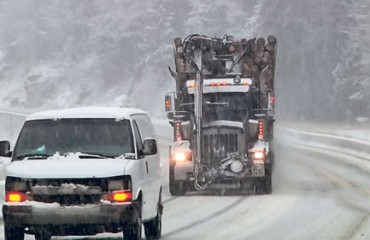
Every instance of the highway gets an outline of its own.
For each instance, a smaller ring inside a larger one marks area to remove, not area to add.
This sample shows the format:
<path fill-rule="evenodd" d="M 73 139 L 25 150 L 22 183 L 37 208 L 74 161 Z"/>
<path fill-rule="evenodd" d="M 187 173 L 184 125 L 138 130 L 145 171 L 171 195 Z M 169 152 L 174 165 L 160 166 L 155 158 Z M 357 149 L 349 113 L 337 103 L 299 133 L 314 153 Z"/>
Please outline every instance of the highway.
<path fill-rule="evenodd" d="M 353 154 L 323 146 L 320 142 L 320 136 L 316 136 L 317 142 L 296 139 L 297 135 L 291 137 L 289 131 L 277 131 L 275 138 L 275 146 L 276 156 L 273 174 L 273 193 L 269 195 L 227 196 L 205 195 L 197 193 L 191 193 L 183 197 L 171 197 L 168 192 L 168 159 L 168 145 L 171 140 L 171 129 L 167 121 L 154 121 L 159 139 L 165 188 L 164 195 L 164 207 L 162 239 L 180 240 L 184 239 L 238 239 L 259 240 L 282 239 L 287 240 L 338 239 L 342 240 L 353 239 L 370 239 L 370 206 L 369 202 L 370 194 L 370 163 L 365 154 Z M 101 234 L 93 237 L 53 237 L 53 239 L 122 239 L 121 234 Z M 25 235 L 27 240 L 35 239 L 30 235 Z M 1 236 L 4 229 L 0 228 Z"/>

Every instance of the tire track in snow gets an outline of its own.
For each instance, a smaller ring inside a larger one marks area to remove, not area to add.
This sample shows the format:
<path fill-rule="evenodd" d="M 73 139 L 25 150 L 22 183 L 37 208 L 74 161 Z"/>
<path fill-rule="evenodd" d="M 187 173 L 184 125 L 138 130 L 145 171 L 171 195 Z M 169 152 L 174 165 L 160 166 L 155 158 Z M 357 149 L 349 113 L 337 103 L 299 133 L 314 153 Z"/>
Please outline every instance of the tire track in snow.
<path fill-rule="evenodd" d="M 338 198 L 345 206 L 358 212 L 366 212 L 359 217 L 357 221 L 356 221 L 349 227 L 345 230 L 339 239 L 342 240 L 348 240 L 353 238 L 358 231 L 362 228 L 364 223 L 366 223 L 370 218 L 370 214 L 369 210 L 353 202 L 351 198 L 342 195 L 338 195 Z M 359 189 L 356 184 L 340 176 L 335 174 L 322 171 L 311 168 L 311 170 L 317 173 L 322 178 L 326 180 L 335 188 L 339 189 L 343 187 L 343 183 L 347 185 L 358 189 L 364 194 L 370 196 L 368 192 L 363 189 Z"/>
<path fill-rule="evenodd" d="M 163 204 L 165 204 L 173 201 L 177 199 L 179 197 L 172 197 L 168 198 L 162 201 Z"/>
<path fill-rule="evenodd" d="M 319 177 L 327 181 L 327 182 L 334 187 L 331 189 L 342 189 L 349 188 L 352 190 L 356 190 L 361 193 L 362 196 L 367 196 L 363 199 L 369 199 L 370 195 L 370 191 L 366 188 L 363 188 L 353 181 L 345 177 L 345 175 L 340 175 L 334 172 L 330 169 L 322 170 L 324 168 L 318 169 L 311 165 L 305 162 L 300 162 L 300 163 L 311 170 L 319 175 Z M 346 229 L 345 228 L 339 239 L 342 240 L 348 240 L 354 238 L 357 233 L 370 218 L 370 209 L 360 205 L 353 201 L 353 196 L 349 197 L 342 194 L 337 194 L 337 199 L 343 203 L 347 207 L 357 212 L 362 213 L 354 223 Z M 326 149 L 317 148 L 308 146 L 301 146 L 300 149 L 307 151 L 314 152 L 321 155 L 333 157 L 331 151 Z M 352 164 L 342 161 L 336 162 L 327 158 L 323 158 L 326 162 L 335 163 L 341 164 L 346 167 L 351 167 L 348 169 L 367 174 L 368 172 L 355 166 Z M 355 157 L 352 155 L 346 155 L 348 156 Z M 337 155 L 336 159 L 340 159 Z M 360 156 L 359 159 L 363 159 Z"/>
<path fill-rule="evenodd" d="M 179 228 L 162 235 L 162 237 L 168 237 L 179 233 L 180 232 L 190 229 L 194 227 L 207 222 L 214 218 L 221 216 L 227 212 L 237 207 L 247 199 L 248 198 L 242 197 L 240 197 L 240 198 L 232 203 L 226 207 L 217 211 L 210 215 Z"/>

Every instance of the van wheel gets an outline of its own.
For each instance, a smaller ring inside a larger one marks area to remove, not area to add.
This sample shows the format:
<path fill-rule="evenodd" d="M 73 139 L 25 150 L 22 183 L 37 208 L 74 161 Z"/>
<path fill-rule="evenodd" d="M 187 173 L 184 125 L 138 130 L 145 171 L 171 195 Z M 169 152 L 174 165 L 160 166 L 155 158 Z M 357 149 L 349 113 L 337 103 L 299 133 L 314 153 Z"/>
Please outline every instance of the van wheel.
<path fill-rule="evenodd" d="M 42 231 L 40 232 L 39 232 L 35 234 L 35 240 L 50 240 L 51 238 L 51 234 L 47 232 L 43 231 Z"/>
<path fill-rule="evenodd" d="M 125 223 L 123 227 L 123 234 L 124 240 L 140 240 L 142 237 L 142 210 L 141 201 L 137 209 L 138 213 L 138 217 L 134 223 Z"/>
<path fill-rule="evenodd" d="M 4 236 L 5 240 L 24 240 L 24 229 L 21 227 L 11 227 L 4 224 Z"/>
<path fill-rule="evenodd" d="M 171 195 L 174 196 L 181 196 L 185 195 L 186 191 L 186 182 L 184 181 L 176 181 L 174 178 L 174 167 L 172 166 L 170 166 L 169 173 L 169 190 Z"/>
<path fill-rule="evenodd" d="M 153 240 L 160 239 L 161 235 L 162 223 L 162 214 L 158 213 L 157 212 L 157 216 L 153 219 L 145 223 L 144 224 L 145 233 L 146 239 L 151 240 Z"/>
<path fill-rule="evenodd" d="M 149 221 L 144 223 L 144 226 L 146 239 L 151 240 L 153 240 L 160 239 L 161 235 L 162 225 L 162 211 L 163 207 L 162 202 L 161 191 L 160 193 L 157 210 L 157 214 L 155 218 Z"/>

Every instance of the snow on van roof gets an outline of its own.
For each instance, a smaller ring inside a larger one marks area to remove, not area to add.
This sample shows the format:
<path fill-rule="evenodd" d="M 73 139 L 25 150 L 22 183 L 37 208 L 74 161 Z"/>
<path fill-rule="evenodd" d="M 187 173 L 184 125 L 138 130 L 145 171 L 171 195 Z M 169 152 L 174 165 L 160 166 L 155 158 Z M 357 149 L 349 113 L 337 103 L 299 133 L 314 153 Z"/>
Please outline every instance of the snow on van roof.
<path fill-rule="evenodd" d="M 125 119 L 130 118 L 131 115 L 136 114 L 147 114 L 146 112 L 139 109 L 131 108 L 106 107 L 105 107 L 77 107 L 79 108 L 74 108 L 54 110 L 45 111 L 34 113 L 26 117 L 26 121 L 30 120 L 51 119 L 74 118 L 104 118 L 121 119 Z"/>

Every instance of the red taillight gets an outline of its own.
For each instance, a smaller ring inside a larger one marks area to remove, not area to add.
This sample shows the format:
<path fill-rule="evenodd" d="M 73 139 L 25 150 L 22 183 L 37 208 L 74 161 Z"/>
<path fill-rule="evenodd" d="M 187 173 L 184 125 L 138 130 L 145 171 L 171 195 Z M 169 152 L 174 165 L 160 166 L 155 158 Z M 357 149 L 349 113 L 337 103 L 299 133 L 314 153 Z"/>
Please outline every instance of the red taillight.
<path fill-rule="evenodd" d="M 274 106 L 275 102 L 275 99 L 272 95 L 270 98 L 270 106 Z"/>
<path fill-rule="evenodd" d="M 132 192 L 130 191 L 126 191 L 122 190 L 124 191 L 115 191 L 107 194 L 103 196 L 103 200 L 107 200 L 111 202 L 122 203 L 127 202 L 131 202 L 132 200 Z"/>
<path fill-rule="evenodd" d="M 226 82 L 211 82 L 211 84 L 209 85 L 213 86 L 217 86 L 218 87 L 222 86 L 226 86 L 229 84 Z"/>
<path fill-rule="evenodd" d="M 258 139 L 263 140 L 264 138 L 264 126 L 263 121 L 259 121 L 258 124 Z"/>
<path fill-rule="evenodd" d="M 181 127 L 181 123 L 179 122 L 177 122 L 176 125 L 176 140 L 178 141 L 182 141 Z"/>
<path fill-rule="evenodd" d="M 165 108 L 166 112 L 170 111 L 171 109 L 171 97 L 167 96 L 165 98 Z"/>
<path fill-rule="evenodd" d="M 23 202 L 27 200 L 30 200 L 30 197 L 27 195 L 23 193 L 19 192 L 7 192 L 5 198 L 6 202 L 11 202 L 15 203 L 19 202 Z"/>

